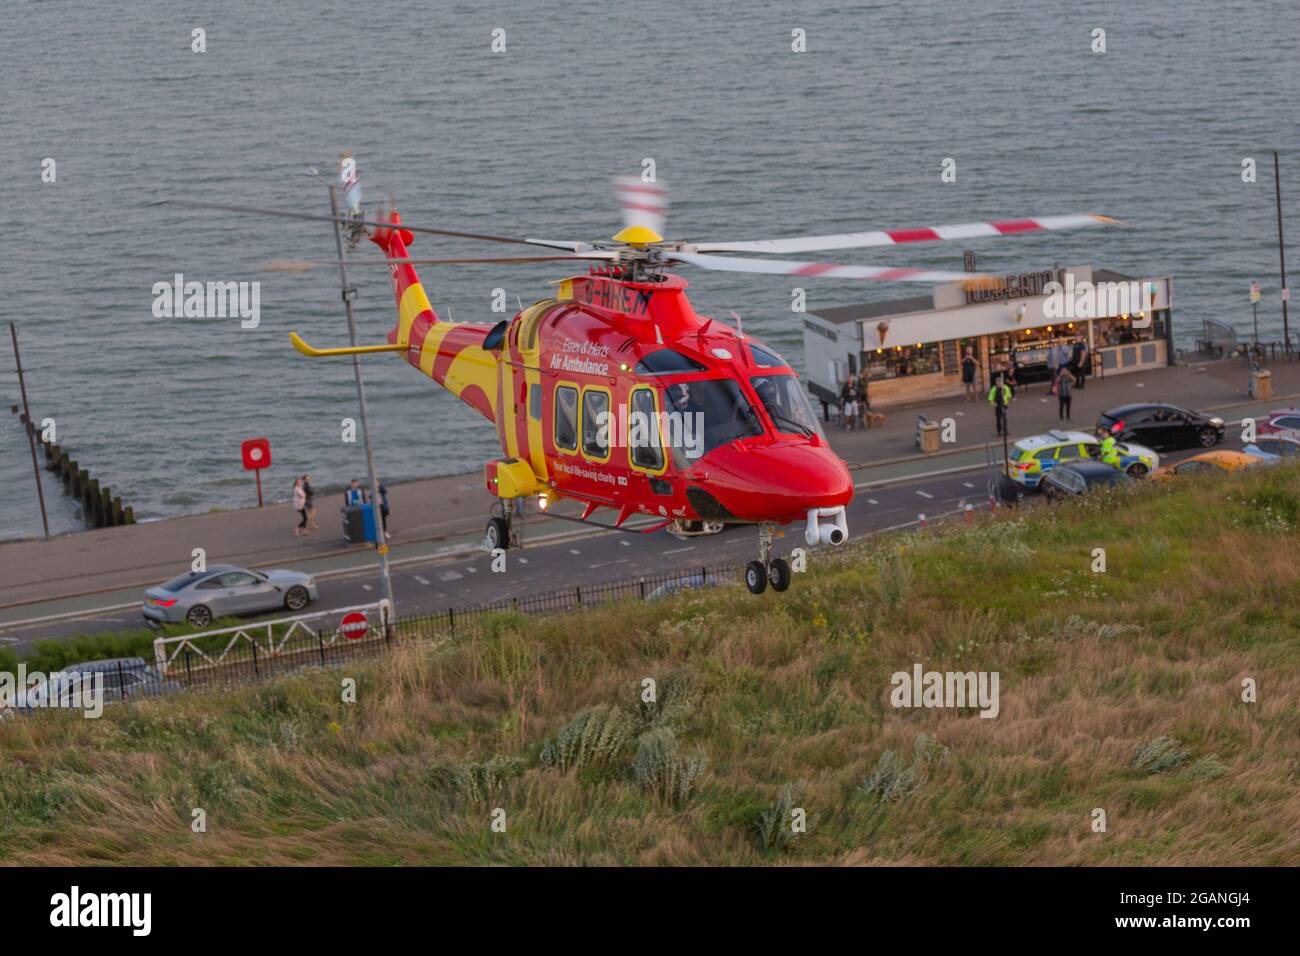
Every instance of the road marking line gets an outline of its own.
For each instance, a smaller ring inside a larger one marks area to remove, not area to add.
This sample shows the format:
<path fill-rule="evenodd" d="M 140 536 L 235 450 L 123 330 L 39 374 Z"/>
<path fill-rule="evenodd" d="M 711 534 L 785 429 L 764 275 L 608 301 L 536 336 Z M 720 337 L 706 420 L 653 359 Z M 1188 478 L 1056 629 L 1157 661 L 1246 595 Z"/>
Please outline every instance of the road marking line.
<path fill-rule="evenodd" d="M 867 502 L 872 505 L 877 505 L 880 503 L 875 499 L 869 498 L 868 497 Z"/>
<path fill-rule="evenodd" d="M 439 580 L 446 582 L 462 579 L 463 575 L 453 570 L 452 571 L 448 571 L 438 575 Z"/>
<path fill-rule="evenodd" d="M 917 489 L 916 494 L 928 499 L 933 499 L 934 495 Z"/>
<path fill-rule="evenodd" d="M 589 569 L 593 569 L 603 567 L 613 564 L 628 563 L 629 559 L 617 559 L 612 561 L 593 564 L 589 565 Z"/>
<path fill-rule="evenodd" d="M 369 591 L 373 590 L 372 586 L 367 584 L 363 584 L 362 586 L 364 590 Z"/>
<path fill-rule="evenodd" d="M 415 575 L 415 580 L 421 584 L 427 586 L 431 583 L 427 579 L 421 576 Z"/>
<path fill-rule="evenodd" d="M 668 555 L 686 552 L 689 551 L 694 550 L 694 546 L 689 546 L 681 548 L 669 550 L 660 553 L 664 555 Z"/>
<path fill-rule="evenodd" d="M 570 553 L 576 555 L 580 554 L 580 551 L 577 549 L 570 548 L 572 549 L 569 549 Z"/>
<path fill-rule="evenodd" d="M 630 546 L 630 542 L 626 540 L 622 540 L 618 543 L 623 546 Z"/>
<path fill-rule="evenodd" d="M 471 573 L 476 573 L 477 569 L 473 566 L 469 566 L 466 570 Z"/>
<path fill-rule="evenodd" d="M 963 486 L 972 489 L 976 487 L 975 485 L 969 482 L 963 482 Z"/>
<path fill-rule="evenodd" d="M 527 564 L 529 560 L 525 557 L 520 557 L 516 560 L 522 564 Z"/>

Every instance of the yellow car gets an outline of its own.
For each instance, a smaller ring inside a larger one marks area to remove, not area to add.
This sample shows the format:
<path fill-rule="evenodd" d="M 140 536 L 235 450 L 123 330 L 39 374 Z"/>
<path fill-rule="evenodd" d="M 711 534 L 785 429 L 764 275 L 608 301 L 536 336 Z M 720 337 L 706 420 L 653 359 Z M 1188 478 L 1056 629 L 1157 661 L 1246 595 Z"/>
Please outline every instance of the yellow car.
<path fill-rule="evenodd" d="M 1259 464 L 1261 459 L 1241 452 L 1228 450 L 1215 450 L 1196 455 L 1175 464 L 1167 465 L 1156 470 L 1151 477 L 1156 480 L 1167 480 L 1176 475 L 1213 472 L 1234 472 L 1247 467 Z"/>

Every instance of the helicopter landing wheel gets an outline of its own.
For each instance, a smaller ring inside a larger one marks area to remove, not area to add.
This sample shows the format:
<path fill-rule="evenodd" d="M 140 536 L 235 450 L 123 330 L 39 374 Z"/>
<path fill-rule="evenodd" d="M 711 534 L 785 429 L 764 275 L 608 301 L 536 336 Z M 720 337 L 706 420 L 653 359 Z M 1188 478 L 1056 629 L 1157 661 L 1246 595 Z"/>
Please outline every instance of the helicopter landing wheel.
<path fill-rule="evenodd" d="M 756 560 L 749 562 L 746 568 L 745 577 L 746 584 L 750 592 L 757 595 L 763 593 L 766 588 L 768 581 L 767 570 L 762 562 Z"/>
<path fill-rule="evenodd" d="M 792 575 L 789 563 L 784 558 L 775 558 L 770 563 L 767 569 L 768 581 L 775 592 L 785 592 L 791 584 Z"/>
<path fill-rule="evenodd" d="M 510 526 L 507 518 L 493 517 L 488 522 L 485 533 L 485 543 L 489 551 L 500 549 L 504 550 L 510 548 Z"/>

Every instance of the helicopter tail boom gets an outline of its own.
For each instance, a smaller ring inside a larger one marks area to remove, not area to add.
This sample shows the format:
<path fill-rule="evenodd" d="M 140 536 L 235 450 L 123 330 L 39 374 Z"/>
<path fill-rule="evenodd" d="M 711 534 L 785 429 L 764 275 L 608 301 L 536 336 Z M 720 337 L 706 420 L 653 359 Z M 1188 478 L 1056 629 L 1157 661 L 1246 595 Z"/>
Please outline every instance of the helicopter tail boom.
<path fill-rule="evenodd" d="M 406 346 L 407 360 L 492 422 L 496 422 L 497 357 L 481 347 L 491 326 L 443 321 L 434 310 L 413 265 L 392 262 L 389 266 L 398 310 L 398 321 L 387 337 L 390 344 Z M 389 219 L 397 228 L 379 228 L 370 237 L 390 259 L 410 258 L 407 248 L 414 236 L 400 227 L 400 218 L 394 210 Z"/>

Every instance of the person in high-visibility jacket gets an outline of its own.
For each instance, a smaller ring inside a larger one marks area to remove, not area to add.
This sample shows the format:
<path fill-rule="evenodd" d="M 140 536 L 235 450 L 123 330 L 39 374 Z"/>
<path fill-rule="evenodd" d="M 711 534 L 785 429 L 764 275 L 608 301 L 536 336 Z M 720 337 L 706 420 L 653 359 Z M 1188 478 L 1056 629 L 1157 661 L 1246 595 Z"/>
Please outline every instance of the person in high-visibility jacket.
<path fill-rule="evenodd" d="M 992 386 L 988 395 L 989 404 L 994 408 L 997 433 L 1000 437 L 1007 433 L 1007 408 L 1011 400 L 1012 394 L 1011 388 L 1004 381 L 1000 375 L 996 383 Z"/>
<path fill-rule="evenodd" d="M 1112 467 L 1119 467 L 1120 461 L 1120 454 L 1115 439 L 1113 435 L 1106 435 L 1101 443 L 1100 452 L 1100 457 L 1102 462 Z"/>

